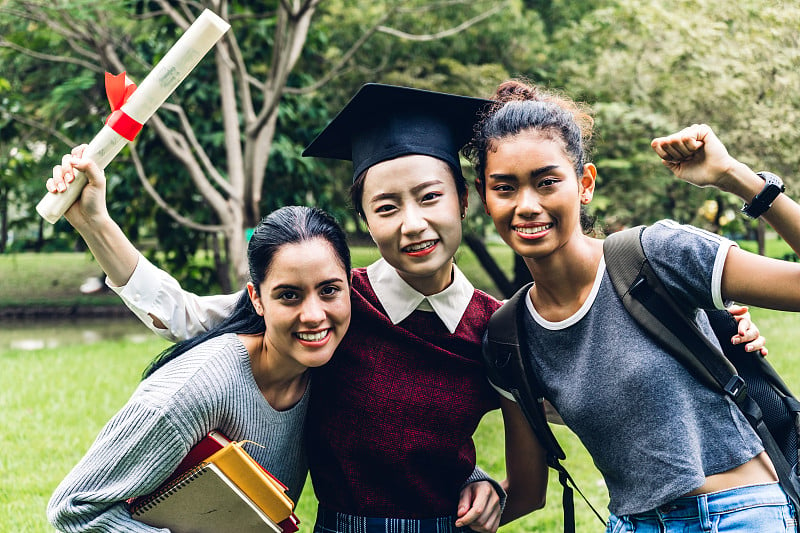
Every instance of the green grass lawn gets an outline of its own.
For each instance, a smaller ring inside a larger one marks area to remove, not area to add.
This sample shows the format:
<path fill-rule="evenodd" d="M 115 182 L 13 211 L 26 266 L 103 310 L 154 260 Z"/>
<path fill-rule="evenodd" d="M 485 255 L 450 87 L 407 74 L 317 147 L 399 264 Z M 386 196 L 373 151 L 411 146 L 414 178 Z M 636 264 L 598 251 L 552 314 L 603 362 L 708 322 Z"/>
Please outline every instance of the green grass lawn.
<path fill-rule="evenodd" d="M 50 531 L 44 516 L 45 505 L 53 489 L 84 453 L 102 426 L 127 399 L 135 387 L 147 362 L 167 344 L 144 331 L 141 335 L 93 342 L 77 337 L 58 346 L 31 350 L 0 348 L 0 406 L 4 422 L 0 440 L 0 526 L 0 531 L 29 532 Z M 0 306 L 9 301 L 56 301 L 62 297 L 68 300 L 83 277 L 97 272 L 95 263 L 85 254 L 0 256 Z M 752 313 L 768 340 L 771 361 L 794 391 L 800 394 L 800 353 L 796 341 L 800 319 L 797 315 L 754 309 Z M 566 464 L 579 486 L 604 516 L 607 499 L 601 477 L 577 439 L 564 428 L 555 428 L 568 457 Z M 483 421 L 476 435 L 479 464 L 498 479 L 504 476 L 502 420 L 498 412 L 492 412 Z M 501 528 L 501 532 L 562 532 L 561 488 L 551 475 L 546 508 Z M 308 482 L 296 512 L 307 530 L 313 522 L 316 504 L 312 489 Z M 601 531 L 601 526 L 576 494 L 577 531 Z M 476 285 L 494 293 L 492 285 L 480 280 L 473 255 L 466 250 L 459 253 L 459 264 Z M 367 265 L 375 256 L 375 249 L 356 249 L 353 256 L 355 265 Z M 59 324 L 40 337 L 67 339 L 64 331 L 70 324 Z M 0 336 L 9 334 L 6 323 L 0 327 Z M 55 277 L 72 281 L 60 283 L 50 282 Z"/>
<path fill-rule="evenodd" d="M 100 276 L 103 272 L 89 253 L 14 253 L 0 255 L 0 307 L 23 306 L 117 305 L 121 302 L 116 295 L 108 292 L 97 295 L 84 295 L 80 293 L 79 288 L 86 278 Z"/>

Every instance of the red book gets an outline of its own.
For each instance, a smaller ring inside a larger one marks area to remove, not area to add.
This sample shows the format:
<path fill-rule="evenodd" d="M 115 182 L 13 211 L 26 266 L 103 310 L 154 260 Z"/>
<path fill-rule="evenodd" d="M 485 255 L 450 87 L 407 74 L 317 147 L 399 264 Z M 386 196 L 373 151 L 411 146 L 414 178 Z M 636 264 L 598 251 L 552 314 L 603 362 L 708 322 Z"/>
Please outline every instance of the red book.
<path fill-rule="evenodd" d="M 203 439 L 190 449 L 186 456 L 176 468 L 174 472 L 165 480 L 163 484 L 167 484 L 196 466 L 231 442 L 226 436 L 219 431 L 213 430 L 206 435 Z"/>

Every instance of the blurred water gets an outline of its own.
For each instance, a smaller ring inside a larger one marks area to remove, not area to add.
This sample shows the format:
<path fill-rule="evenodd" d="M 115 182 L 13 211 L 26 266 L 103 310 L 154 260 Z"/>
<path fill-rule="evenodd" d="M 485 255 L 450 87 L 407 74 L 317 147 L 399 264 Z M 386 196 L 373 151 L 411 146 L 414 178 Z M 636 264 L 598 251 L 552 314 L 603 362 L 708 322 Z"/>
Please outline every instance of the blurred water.
<path fill-rule="evenodd" d="M 115 339 L 139 343 L 156 337 L 136 318 L 113 317 L 115 318 L 86 318 L 46 320 L 40 319 L 0 319 L 0 351 L 9 349 L 30 350 L 80 344 L 89 344 L 103 340 Z"/>

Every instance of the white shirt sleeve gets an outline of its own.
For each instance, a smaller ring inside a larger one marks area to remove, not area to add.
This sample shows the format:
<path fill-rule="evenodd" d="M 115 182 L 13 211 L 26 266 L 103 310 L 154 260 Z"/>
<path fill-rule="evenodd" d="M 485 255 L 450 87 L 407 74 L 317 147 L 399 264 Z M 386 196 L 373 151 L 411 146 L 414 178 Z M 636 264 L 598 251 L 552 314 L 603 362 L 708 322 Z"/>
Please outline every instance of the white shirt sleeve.
<path fill-rule="evenodd" d="M 164 271 L 158 268 L 140 254 L 136 267 L 127 284 L 119 287 L 113 286 L 106 277 L 106 283 L 144 324 L 159 336 L 174 342 L 190 338 L 207 330 L 220 322 L 230 314 L 235 306 L 239 294 L 200 296 L 183 290 L 177 280 Z M 153 316 L 165 325 L 166 329 L 158 327 L 153 323 Z"/>

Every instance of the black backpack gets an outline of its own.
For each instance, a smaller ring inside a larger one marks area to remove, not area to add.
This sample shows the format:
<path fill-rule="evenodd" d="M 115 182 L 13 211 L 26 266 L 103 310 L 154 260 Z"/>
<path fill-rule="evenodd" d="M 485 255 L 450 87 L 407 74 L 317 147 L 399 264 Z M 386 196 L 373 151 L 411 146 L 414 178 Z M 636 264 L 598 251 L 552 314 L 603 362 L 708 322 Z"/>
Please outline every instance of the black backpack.
<path fill-rule="evenodd" d="M 763 357 L 745 352 L 743 345 L 731 345 L 730 338 L 737 333 L 737 323 L 727 311 L 705 311 L 724 352 L 720 352 L 676 303 L 650 267 L 641 245 L 640 236 L 644 226 L 613 233 L 604 242 L 604 254 L 609 277 L 627 310 L 647 331 L 709 387 L 731 397 L 740 408 L 759 436 L 778 473 L 780 484 L 800 513 L 800 473 L 798 469 L 798 444 L 800 440 L 800 404 L 776 372 Z M 519 304 L 531 288 L 527 285 L 521 289 L 492 316 L 484 341 L 484 356 L 490 380 L 513 395 L 546 452 L 548 465 L 557 471 L 563 488 L 564 532 L 575 532 L 573 494 L 574 481 L 559 462 L 566 457 L 548 425 L 543 406 L 543 389 L 526 358 L 522 357 L 520 343 L 525 306 Z M 592 512 L 604 521 L 592 506 Z"/>

